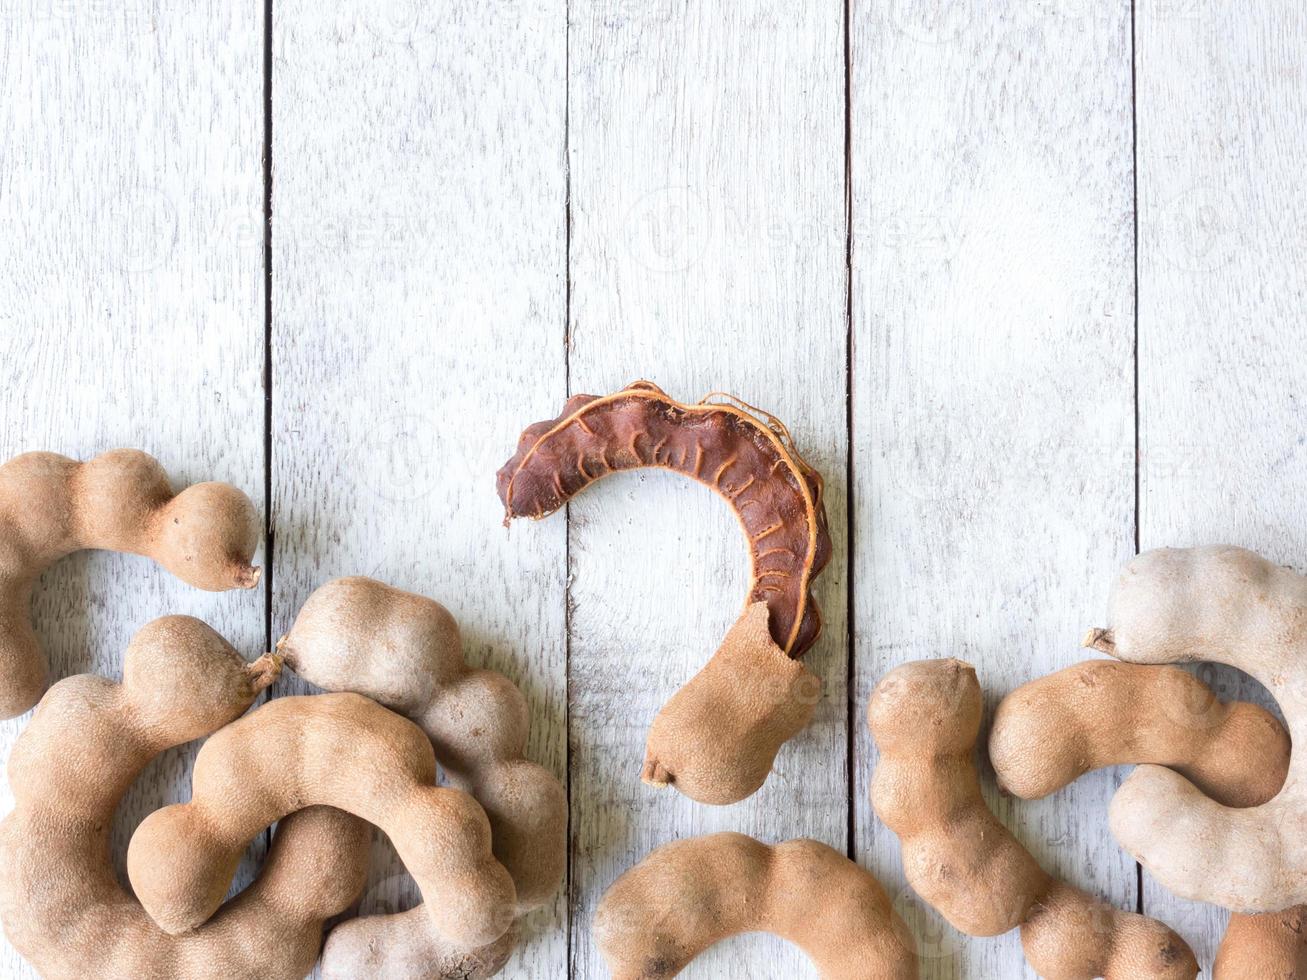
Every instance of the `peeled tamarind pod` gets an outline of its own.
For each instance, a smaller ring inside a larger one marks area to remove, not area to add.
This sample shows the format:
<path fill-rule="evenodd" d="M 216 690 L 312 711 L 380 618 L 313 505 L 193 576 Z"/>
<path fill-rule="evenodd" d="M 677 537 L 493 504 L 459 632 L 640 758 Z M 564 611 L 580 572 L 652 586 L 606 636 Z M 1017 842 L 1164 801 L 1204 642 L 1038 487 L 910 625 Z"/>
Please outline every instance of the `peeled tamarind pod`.
<path fill-rule="evenodd" d="M 327 805 L 354 814 L 385 831 L 424 895 L 426 913 L 438 935 L 455 946 L 469 950 L 498 940 L 512 924 L 515 899 L 512 879 L 491 854 L 489 822 L 478 804 L 464 792 L 435 786 L 436 766 L 430 742 L 413 723 L 356 693 L 277 698 L 211 736 L 199 753 L 194 768 L 192 801 L 155 810 L 137 829 L 128 848 L 128 875 L 142 904 L 164 931 L 175 934 L 200 926 L 218 908 L 248 843 L 267 827 L 288 814 L 308 806 Z"/>
<path fill-rule="evenodd" d="M 1142 554 L 1127 564 L 1114 586 L 1109 605 L 1110 629 L 1092 629 L 1086 644 L 1130 663 L 1158 664 L 1211 660 L 1239 668 L 1263 683 L 1282 709 L 1294 747 L 1307 743 L 1307 578 L 1238 547 L 1219 546 L 1190 549 L 1160 549 Z M 1307 900 L 1307 753 L 1292 751 L 1283 790 L 1262 805 L 1236 809 L 1220 804 L 1176 771 L 1156 765 L 1140 765 L 1126 779 L 1112 800 L 1108 818 L 1115 838 L 1163 884 L 1178 895 L 1244 912 L 1279 911 Z M 1244 767 L 1265 766 L 1267 759 L 1249 758 Z"/>
<path fill-rule="evenodd" d="M 1215 800 L 1233 807 L 1255 806 L 1273 797 L 1283 784 L 1290 757 L 1289 735 L 1269 711 L 1248 702 L 1221 703 L 1203 682 L 1180 668 L 1126 664 L 1108 660 L 1085 661 L 1018 687 L 1000 702 L 991 727 L 988 750 L 1001 789 L 1024 799 L 1041 798 L 1067 785 L 1091 770 L 1116 765 L 1158 764 L 1177 770 Z"/>
<path fill-rule="evenodd" d="M 955 659 L 911 662 L 892 670 L 876 687 L 869 703 L 869 727 L 881 753 L 870 793 L 876 814 L 901 840 L 905 876 L 915 891 L 959 930 L 975 936 L 997 935 L 1019 926 L 1026 959 L 1040 976 L 1056 980 L 1196 977 L 1199 968 L 1191 950 L 1179 936 L 1160 922 L 1115 908 L 1047 874 L 984 803 L 973 756 L 982 718 L 982 693 L 973 667 Z"/>
<path fill-rule="evenodd" d="M 770 932 L 799 946 L 813 961 L 825 980 L 914 980 L 918 975 L 915 942 L 875 877 L 842 855 L 818 841 L 801 839 L 770 846 L 738 833 L 720 833 L 665 844 L 618 878 L 602 898 L 595 918 L 595 938 L 615 980 L 666 980 L 679 974 L 693 959 L 715 943 L 742 932 Z"/>
<path fill-rule="evenodd" d="M 649 382 L 640 381 L 608 396 L 577 395 L 568 400 L 560 417 L 531 425 L 521 436 L 516 453 L 498 473 L 497 486 L 508 522 L 517 517 L 540 519 L 558 510 L 585 487 L 612 472 L 647 467 L 676 470 L 714 489 L 730 504 L 745 533 L 753 562 L 747 609 L 723 642 L 710 666 L 664 707 L 650 734 L 642 776 L 654 786 L 671 785 L 700 802 L 731 804 L 757 790 L 769 771 L 779 747 L 810 719 L 819 684 L 801 668 L 784 668 L 776 660 L 801 657 L 815 642 L 821 629 L 820 615 L 810 587 L 832 555 L 819 476 L 797 452 L 786 428 L 775 418 L 725 396 L 709 396 L 695 405 L 677 402 Z M 814 692 L 802 703 L 787 707 L 757 696 L 759 687 L 774 692 Z M 762 626 L 770 651 L 760 652 L 757 626 L 748 607 L 761 604 L 767 614 Z M 716 715 L 729 721 L 715 725 Z"/>
<path fill-rule="evenodd" d="M 426 734 L 451 784 L 473 796 L 484 808 L 491 827 L 493 853 L 513 878 L 519 917 L 553 899 L 566 872 L 567 800 L 563 786 L 549 771 L 523 757 L 530 725 L 526 699 L 509 679 L 496 671 L 472 669 L 464 661 L 458 626 L 451 614 L 436 601 L 365 578 L 353 577 L 331 581 L 311 594 L 277 651 L 298 675 L 330 691 L 351 691 L 365 695 L 414 721 Z M 344 923 L 332 931 L 323 954 L 323 972 L 327 978 L 432 976 L 472 980 L 497 973 L 513 948 L 517 931 L 511 930 L 485 949 L 454 949 L 432 929 L 428 918 L 420 908 L 396 914 L 367 916 Z"/>
<path fill-rule="evenodd" d="M 7 938 L 42 976 L 56 980 L 102 978 L 148 980 L 301 980 L 317 960 L 324 920 L 344 911 L 363 889 L 367 867 L 369 828 L 360 820 L 328 807 L 300 811 L 281 823 L 258 879 L 200 928 L 176 937 L 163 932 L 119 883 L 108 852 L 112 817 L 124 793 L 146 765 L 162 751 L 214 731 L 241 714 L 279 674 L 279 658 L 268 656 L 248 665 L 218 634 L 196 619 L 171 616 L 149 624 L 137 634 L 126 652 L 122 684 L 92 675 L 73 676 L 52 686 L 14 747 L 7 767 L 16 807 L 0 824 L 0 914 Z"/>
<path fill-rule="evenodd" d="M 149 557 L 192 586 L 210 591 L 255 587 L 260 573 L 250 563 L 261 536 L 257 515 L 249 499 L 237 489 L 220 483 L 200 483 L 176 495 L 158 461 L 137 450 L 114 450 L 83 464 L 52 453 L 28 453 L 0 466 L 0 718 L 16 717 L 34 706 L 48 683 L 44 658 L 30 619 L 30 602 L 35 583 L 48 567 L 73 552 L 90 548 L 120 551 Z"/>

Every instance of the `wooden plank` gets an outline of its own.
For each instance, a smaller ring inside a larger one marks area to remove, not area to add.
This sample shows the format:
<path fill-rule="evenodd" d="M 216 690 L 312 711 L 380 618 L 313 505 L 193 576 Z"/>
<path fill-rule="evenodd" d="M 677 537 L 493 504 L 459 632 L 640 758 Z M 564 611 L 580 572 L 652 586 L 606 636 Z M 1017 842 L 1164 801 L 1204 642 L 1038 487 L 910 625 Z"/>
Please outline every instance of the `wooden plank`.
<path fill-rule="evenodd" d="M 0 460 L 31 450 L 53 450 L 84 459 L 112 447 L 138 447 L 157 455 L 179 485 L 217 478 L 241 486 L 263 507 L 263 415 L 259 376 L 263 361 L 261 16 L 253 6 L 213 3 L 145 10 L 145 5 L 76 5 L 33 1 L 7 4 L 0 29 L 0 211 L 0 451 Z M 84 671 L 119 676 L 123 651 L 134 633 L 157 616 L 184 612 L 207 620 L 250 656 L 264 644 L 263 590 L 213 595 L 191 589 L 143 558 L 85 553 L 58 564 L 42 579 L 33 613 L 56 679 Z M 121 869 L 130 832 L 152 809 L 188 798 L 193 747 L 161 755 L 129 792 L 116 819 L 112 848 Z M 0 939 L 0 975 L 19 979 L 37 975 Z M 0 723 L 0 758 L 5 759 L 28 718 Z M 13 808 L 7 780 L 0 778 L 0 813 Z"/>
<path fill-rule="evenodd" d="M 572 227 L 571 391 L 606 393 L 644 376 L 685 401 L 722 389 L 768 409 L 792 426 L 798 445 L 826 478 L 836 555 L 816 589 L 827 631 L 805 660 L 825 681 L 825 696 L 811 725 L 782 750 L 768 783 L 753 798 L 729 808 L 708 807 L 638 781 L 647 730 L 658 708 L 703 665 L 738 614 L 747 579 L 747 551 L 736 520 L 718 497 L 675 475 L 645 471 L 604 479 L 572 503 L 570 534 L 570 685 L 573 840 L 573 975 L 582 979 L 609 975 L 588 935 L 597 901 L 617 875 L 666 841 L 729 828 L 772 842 L 805 835 L 847 847 L 845 541 L 846 365 L 842 3 L 796 4 L 776 0 L 744 5 L 715 0 L 696 4 L 573 3 L 570 39 L 570 147 Z M 730 941 L 699 958 L 685 976 L 816 976 L 805 956 L 775 938 L 755 935 Z"/>
<path fill-rule="evenodd" d="M 1086 616 L 1102 608 L 1113 574 L 1133 552 L 1132 195 L 1129 4 L 997 4 L 966 2 L 855 4 L 852 40 L 855 593 L 857 854 L 890 885 L 920 940 L 924 978 L 1026 976 L 1016 931 L 1000 939 L 968 939 L 952 930 L 903 885 L 898 839 L 873 818 L 867 793 L 877 754 L 865 728 L 867 697 L 892 666 L 909 660 L 955 656 L 976 665 L 990 709 L 1017 684 L 1085 658 L 1078 646 Z M 988 772 L 985 792 L 1002 819 L 1049 869 L 1127 909 L 1136 906 L 1135 864 L 1117 848 L 1106 827 L 1106 805 L 1118 777 L 1100 773 L 1039 804 L 999 800 Z"/>
<path fill-rule="evenodd" d="M 494 488 L 495 470 L 512 454 L 520 427 L 565 398 L 565 4 L 367 4 L 343 0 L 288 0 L 275 6 L 274 87 L 274 628 L 284 633 L 307 594 L 333 576 L 362 573 L 440 599 L 462 624 L 468 661 L 500 669 L 524 689 L 533 717 L 530 757 L 563 776 L 565 772 L 564 526 L 561 521 L 507 535 Z M 564 974 L 568 939 L 562 894 L 554 906 L 533 916 L 506 975 L 552 977 Z M 388 844 L 378 847 L 362 912 L 380 912 L 411 906 L 420 896 Z"/>
<path fill-rule="evenodd" d="M 1307 142 L 1302 120 L 1307 112 L 1307 8 L 1292 2 L 1211 4 L 1191 2 L 1141 3 L 1136 23 L 1139 198 L 1139 360 L 1141 547 L 1230 542 L 1299 568 L 1307 566 L 1307 514 L 1301 489 L 1307 481 L 1307 445 L 1303 436 L 1303 407 L 1307 402 L 1307 373 L 1302 366 L 1307 334 L 1301 301 L 1307 292 L 1307 193 L 1301 181 Z M 1228 917 L 1212 907 L 1178 900 L 1146 875 L 1145 910 L 1179 924 L 1208 966 Z M 1234 671 L 1207 666 L 1199 672 L 1225 698 L 1268 699 L 1263 688 Z"/>

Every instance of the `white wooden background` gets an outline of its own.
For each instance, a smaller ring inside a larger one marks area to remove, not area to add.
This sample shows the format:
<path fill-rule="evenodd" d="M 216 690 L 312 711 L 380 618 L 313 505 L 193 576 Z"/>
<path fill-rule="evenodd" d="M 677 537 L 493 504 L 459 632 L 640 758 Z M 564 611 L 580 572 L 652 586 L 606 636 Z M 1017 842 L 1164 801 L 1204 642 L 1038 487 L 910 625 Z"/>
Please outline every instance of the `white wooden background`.
<path fill-rule="evenodd" d="M 954 655 L 976 663 L 991 704 L 1018 683 L 1080 659 L 1079 635 L 1101 616 L 1112 575 L 1138 546 L 1228 541 L 1306 564 L 1307 275 L 1307 8 L 1290 0 L 584 0 L 278 0 L 268 5 L 207 0 L 0 0 L 0 457 L 43 448 L 84 456 L 117 445 L 149 449 L 182 481 L 218 478 L 243 486 L 270 514 L 267 590 L 216 597 L 190 591 L 136 558 L 79 555 L 48 573 L 35 610 L 56 674 L 118 670 L 130 634 L 165 612 L 201 614 L 253 657 L 286 629 L 306 594 L 330 576 L 362 572 L 442 599 L 465 626 L 469 658 L 501 668 L 525 689 L 533 710 L 532 755 L 567 781 L 572 805 L 570 882 L 553 907 L 534 916 L 507 977 L 606 976 L 588 933 L 597 898 L 619 872 L 667 839 L 728 828 L 775 840 L 808 834 L 848 851 L 884 880 L 917 933 L 928 978 L 1027 976 L 1015 936 L 973 941 L 950 930 L 903 887 L 895 838 L 875 823 L 865 794 L 876 757 L 863 718 L 875 680 L 901 660 Z M 828 631 L 808 658 L 827 683 L 823 706 L 757 796 L 732 808 L 709 809 L 637 782 L 645 730 L 657 707 L 705 660 L 733 617 L 746 580 L 745 552 L 726 506 L 678 478 L 638 473 L 606 480 L 549 522 L 501 531 L 493 478 L 525 423 L 554 415 L 570 392 L 604 392 L 643 376 L 685 399 L 724 388 L 776 412 L 826 477 L 836 556 L 819 585 Z M 1001 815 L 1039 856 L 1073 882 L 1168 920 L 1209 964 L 1225 917 L 1158 890 L 1111 841 L 1104 807 L 1122 773 L 1101 773 L 1040 804 L 995 801 Z M 752 935 L 723 943 L 685 973 L 695 977 L 813 976 L 801 953 Z M 191 749 L 166 754 L 133 789 L 118 823 L 118 849 L 146 811 L 186 796 Z M 394 855 L 381 845 L 364 909 L 398 909 L 416 898 Z M 1247 680 L 1207 671 L 1226 696 L 1257 696 Z M 33 975 L 6 945 L 0 963 L 5 978 Z M 0 725 L 0 759 L 25 722 Z"/>

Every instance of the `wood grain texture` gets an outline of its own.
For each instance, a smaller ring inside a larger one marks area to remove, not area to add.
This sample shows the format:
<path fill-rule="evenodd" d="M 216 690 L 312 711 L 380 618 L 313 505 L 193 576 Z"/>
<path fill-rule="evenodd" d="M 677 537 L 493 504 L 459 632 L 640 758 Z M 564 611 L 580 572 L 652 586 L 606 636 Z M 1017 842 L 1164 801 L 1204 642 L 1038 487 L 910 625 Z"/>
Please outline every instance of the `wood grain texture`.
<path fill-rule="evenodd" d="M 178 485 L 218 478 L 241 487 L 263 507 L 263 427 L 260 373 L 263 343 L 261 109 L 261 18 L 250 5 L 70 4 L 21 0 L 4 5 L 0 20 L 0 258 L 0 459 L 33 450 L 53 450 L 83 459 L 114 446 L 142 448 L 158 456 Z M 214 595 L 190 589 L 144 558 L 83 553 L 54 566 L 39 585 L 33 615 L 55 679 L 86 671 L 119 677 L 124 648 L 137 630 L 158 616 L 185 612 L 205 619 L 250 656 L 263 646 L 263 591 Z M 188 798 L 193 747 L 167 752 L 149 767 L 127 796 L 116 820 L 113 847 L 120 869 L 131 830 L 153 808 Z M 11 947 L 0 939 L 0 975 L 10 979 L 36 976 Z M 5 760 L 29 716 L 0 724 L 0 758 Z M 0 780 L 0 813 L 13 807 L 7 780 Z"/>
<path fill-rule="evenodd" d="M 800 450 L 826 479 L 836 556 L 816 586 L 827 629 L 805 661 L 825 682 L 825 696 L 811 725 L 780 751 L 773 774 L 758 795 L 728 808 L 707 807 L 638 781 L 648 727 L 662 704 L 705 663 L 738 614 L 748 585 L 748 551 L 738 525 L 724 501 L 682 477 L 652 470 L 610 477 L 584 492 L 570 507 L 570 727 L 573 830 L 573 977 L 609 976 L 588 934 L 598 900 L 617 875 L 669 840 L 730 828 L 773 842 L 808 835 L 844 850 L 847 838 L 844 482 L 846 369 L 842 4 L 714 3 L 572 3 L 570 39 L 570 160 L 572 201 L 570 391 L 603 394 L 644 376 L 683 401 L 721 388 L 761 406 L 791 425 Z M 711 949 L 684 973 L 685 977 L 815 976 L 804 954 L 771 937 L 750 935 Z M 536 417 L 550 417 L 561 405 L 540 405 Z"/>
<path fill-rule="evenodd" d="M 1302 121 L 1307 112 L 1307 8 L 1289 1 L 1242 3 L 1142 2 L 1137 15 L 1139 222 L 1139 359 L 1141 547 L 1229 543 L 1255 549 L 1275 561 L 1307 569 L 1307 437 L 1304 433 L 1307 267 L 1307 194 L 1301 178 L 1307 138 Z M 1177 899 L 1145 876 L 1144 909 L 1177 924 L 1209 967 L 1228 916 L 1217 909 Z M 1204 666 L 1199 673 L 1224 698 L 1268 698 L 1261 686 L 1232 670 Z"/>
<path fill-rule="evenodd" d="M 918 659 L 954 656 L 975 665 L 990 709 L 1015 685 L 1080 660 L 1084 615 L 1100 608 L 1115 571 L 1133 552 L 1132 203 L 1129 5 L 1125 4 L 996 4 L 969 2 L 854 4 L 852 59 L 855 591 L 857 854 L 887 883 L 918 936 L 924 978 L 1028 976 L 1016 932 L 994 939 L 965 939 L 903 886 L 898 839 L 873 818 L 867 792 L 877 756 L 866 728 L 866 702 L 877 681 L 895 664 Z M 987 797 L 1001 818 L 1049 870 L 1126 908 L 1135 907 L 1135 865 L 1117 848 L 1106 827 L 1106 806 L 1116 779 L 1101 772 L 1038 804 L 999 800 L 987 765 L 982 773 Z"/>
<path fill-rule="evenodd" d="M 499 669 L 523 688 L 532 712 L 529 758 L 565 775 L 564 525 L 504 531 L 493 479 L 526 419 L 565 399 L 565 4 L 287 2 L 276 5 L 274 21 L 274 633 L 286 632 L 303 600 L 323 581 L 345 574 L 365 574 L 442 601 L 460 621 L 468 662 Z M 557 903 L 526 920 L 526 939 L 505 970 L 509 977 L 555 978 L 566 973 L 566 909 L 561 892 Z M 394 911 L 421 899 L 388 844 L 378 847 L 362 912 Z M 293 679 L 278 688 L 284 694 L 304 689 Z"/>

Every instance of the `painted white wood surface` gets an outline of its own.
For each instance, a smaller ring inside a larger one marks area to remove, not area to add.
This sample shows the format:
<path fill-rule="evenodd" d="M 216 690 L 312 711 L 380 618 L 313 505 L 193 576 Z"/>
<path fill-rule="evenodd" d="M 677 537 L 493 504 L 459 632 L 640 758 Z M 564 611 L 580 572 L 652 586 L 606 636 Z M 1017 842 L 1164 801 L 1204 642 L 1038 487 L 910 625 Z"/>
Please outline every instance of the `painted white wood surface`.
<path fill-rule="evenodd" d="M 261 18 L 254 7 L 217 2 L 157 8 L 143 3 L 78 5 L 20 0 L 0 7 L 0 305 L 0 459 L 33 450 L 54 450 L 83 459 L 110 447 L 136 447 L 155 453 L 179 485 L 211 479 L 232 482 L 262 504 L 264 439 L 260 373 L 263 364 Z M 263 647 L 263 590 L 215 595 L 192 590 L 143 558 L 85 553 L 62 562 L 43 577 L 33 612 L 55 679 L 88 671 L 119 677 L 123 651 L 134 633 L 157 616 L 182 612 L 204 618 L 251 656 Z M 118 815 L 113 841 L 120 869 L 130 831 L 152 809 L 188 798 L 193 746 L 162 754 L 130 790 Z M 18 978 L 36 976 L 9 945 L 0 940 L 0 976 Z M 0 724 L 0 759 L 5 760 L 29 716 Z M 13 806 L 7 780 L 0 784 L 0 813 Z"/>
<path fill-rule="evenodd" d="M 827 508 L 833 519 L 835 556 L 817 585 L 826 631 L 805 661 L 825 682 L 824 698 L 810 727 L 782 750 L 766 786 L 750 800 L 725 808 L 704 807 L 671 790 L 655 791 L 638 781 L 648 727 L 660 706 L 705 663 L 739 613 L 747 585 L 748 557 L 737 520 L 714 494 L 672 474 L 634 473 L 601 481 L 570 505 L 570 687 L 573 862 L 573 975 L 583 979 L 609 976 L 588 934 L 598 899 L 618 874 L 669 840 L 730 828 L 771 842 L 807 835 L 844 851 L 847 838 L 844 477 L 846 363 L 842 9 L 838 3 L 694 3 L 573 3 L 571 13 L 569 147 L 572 200 L 570 378 L 571 392 L 607 393 L 643 376 L 688 402 L 716 389 L 731 392 L 794 424 L 793 437 L 827 479 Z M 815 976 L 807 957 L 777 939 L 750 936 L 712 950 L 685 972 L 694 977 Z"/>
<path fill-rule="evenodd" d="M 1133 304 L 1129 6 L 1123 2 L 1080 6 L 975 3 L 855 5 L 853 38 L 854 418 L 857 826 L 858 857 L 881 875 L 917 934 L 924 978 L 1029 976 L 1015 931 L 996 939 L 967 940 L 903 886 L 898 838 L 874 820 L 867 793 L 877 754 L 866 728 L 866 702 L 877 681 L 896 663 L 953 656 L 975 665 L 989 708 L 1025 680 L 1080 660 L 1085 614 L 1099 609 L 1118 566 L 1133 552 Z M 1126 909 L 1136 906 L 1136 867 L 1107 833 L 1104 809 L 1117 780 L 1101 772 L 1038 804 L 1000 800 L 986 771 L 986 797 L 1002 819 L 1048 869 Z"/>
<path fill-rule="evenodd" d="M 1307 424 L 1307 311 L 1307 192 L 1302 182 L 1307 135 L 1307 9 L 1294 2 L 1141 3 L 1137 16 L 1139 225 L 1140 542 L 1144 548 L 1226 542 L 1252 548 L 1277 561 L 1307 570 Z M 1220 909 L 1175 898 L 1145 875 L 1144 910 L 1176 924 L 1209 963 L 1228 917 Z M 1260 685 L 1236 671 L 1206 667 L 1199 672 L 1225 698 L 1268 697 Z"/>
<path fill-rule="evenodd" d="M 274 20 L 274 357 L 273 362 L 274 628 L 282 634 L 311 590 L 336 575 L 366 574 L 440 600 L 460 621 L 468 662 L 501 670 L 524 690 L 533 714 L 529 757 L 565 775 L 564 523 L 503 531 L 494 473 L 513 451 L 521 426 L 565 400 L 566 188 L 564 165 L 566 19 L 564 4 L 366 4 L 312 1 L 278 3 Z M 554 905 L 531 916 L 507 974 L 544 980 L 566 974 L 566 908 L 561 894 Z M 376 848 L 363 913 L 409 908 L 421 898 L 388 843 Z M 306 690 L 294 680 L 279 685 L 281 694 Z"/>
<path fill-rule="evenodd" d="M 440 598 L 463 622 L 469 659 L 501 668 L 524 688 L 533 709 L 532 756 L 570 781 L 573 879 L 552 908 L 536 915 L 506 977 L 606 976 L 588 934 L 595 904 L 614 876 L 665 840 L 724 828 L 847 845 L 850 805 L 858 860 L 882 877 L 918 932 L 925 978 L 1022 976 L 1017 939 L 969 940 L 945 929 L 902 888 L 896 840 L 874 824 L 865 792 L 875 756 L 865 725 L 866 695 L 895 662 L 954 655 L 976 663 L 990 704 L 1016 684 L 1082 658 L 1078 640 L 1134 546 L 1134 305 L 1130 6 L 1122 1 L 994 5 L 968 0 L 851 5 L 852 351 L 846 339 L 844 4 L 588 0 L 488 4 L 279 0 L 274 19 L 273 633 L 284 631 L 310 590 L 335 574 L 366 573 Z M 82 456 L 119 444 L 152 450 L 181 482 L 224 478 L 263 498 L 263 13 L 251 5 L 8 1 L 0 15 L 0 455 L 47 448 Z M 1139 0 L 1137 15 L 1140 536 L 1143 547 L 1230 539 L 1302 565 L 1304 269 L 1307 205 L 1301 185 L 1307 17 L 1292 1 Z M 746 582 L 746 552 L 726 505 L 703 489 L 664 473 L 611 477 L 547 522 L 501 531 L 492 478 L 524 424 L 556 413 L 569 392 L 611 390 L 642 375 L 687 399 L 724 387 L 781 415 L 826 478 L 836 556 L 818 588 L 828 630 L 807 660 L 827 683 L 823 707 L 756 798 L 731 808 L 705 808 L 637 782 L 645 734 L 657 707 L 705 660 L 733 618 Z M 56 674 L 117 671 L 130 634 L 158 614 L 202 615 L 253 656 L 265 643 L 263 593 L 211 596 L 186 589 L 143 560 L 100 555 L 70 559 L 47 575 L 34 612 Z M 997 800 L 999 813 L 1052 869 L 1126 907 L 1135 904 L 1135 870 L 1105 828 L 1115 773 L 1097 775 L 1038 805 Z M 814 976 L 796 950 L 755 934 L 711 950 L 686 976 Z M 116 846 L 150 808 L 188 796 L 188 751 L 151 766 L 120 815 Z M 1175 925 L 1209 963 L 1225 917 L 1145 885 L 1145 908 Z M 365 910 L 403 907 L 418 898 L 387 846 L 379 845 Z M 850 574 L 856 608 L 851 784 L 846 687 Z M 0 977 L 34 975 L 0 944 Z M 1256 693 L 1230 674 L 1213 674 L 1226 696 Z M 851 449 L 854 518 L 849 548 L 845 472 Z M 0 761 L 22 724 L 0 723 Z"/>

